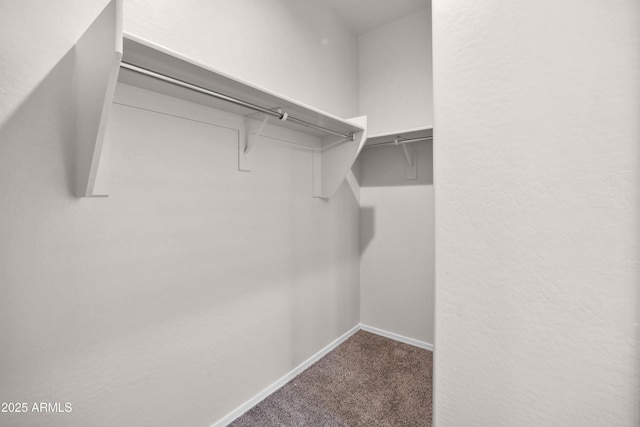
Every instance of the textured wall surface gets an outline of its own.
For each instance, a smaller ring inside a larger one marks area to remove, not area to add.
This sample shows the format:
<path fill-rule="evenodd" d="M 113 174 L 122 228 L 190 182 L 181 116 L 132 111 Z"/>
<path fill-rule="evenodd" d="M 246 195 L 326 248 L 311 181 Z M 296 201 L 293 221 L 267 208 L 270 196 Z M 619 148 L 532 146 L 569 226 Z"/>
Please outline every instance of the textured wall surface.
<path fill-rule="evenodd" d="M 421 11 L 362 35 L 359 39 L 359 72 L 360 80 L 359 105 L 360 113 L 368 116 L 369 136 L 419 127 L 425 127 L 433 124 L 431 41 L 431 18 L 430 7 Z"/>
<path fill-rule="evenodd" d="M 72 56 L 65 54 L 105 3 L 64 0 L 50 7 L 41 2 L 2 2 L 2 73 L 0 147 L 0 392 L 1 402 L 71 402 L 72 413 L 0 415 L 0 426 L 209 426 L 359 322 L 358 206 L 347 186 L 330 202 L 312 199 L 311 153 L 286 145 L 266 142 L 255 147 L 252 173 L 237 173 L 237 132 L 225 120 L 213 125 L 201 118 L 197 121 L 116 105 L 109 132 L 111 142 L 111 197 L 104 199 L 73 198 Z M 291 66 L 275 70 L 264 67 L 265 58 L 248 53 L 260 46 L 273 50 L 273 42 L 260 28 L 240 25 L 245 17 L 237 1 L 217 2 L 216 14 L 207 9 L 209 28 L 235 21 L 238 31 L 228 35 L 235 53 L 246 43 L 244 66 L 263 76 L 262 86 L 281 81 L 280 91 L 342 114 L 356 113 L 357 98 L 339 86 L 357 76 L 357 39 L 334 25 L 332 44 L 321 44 L 319 16 L 330 19 L 313 5 L 308 16 L 286 2 L 275 2 L 269 19 L 296 33 L 298 50 L 281 53 Z M 189 54 L 206 63 L 221 45 L 208 42 L 194 30 L 204 24 L 195 1 L 174 17 L 184 27 L 191 18 L 193 28 L 171 47 L 178 50 L 190 38 Z M 127 29 L 157 41 L 151 28 L 157 7 L 147 2 L 126 2 Z M 336 63 L 328 79 L 304 72 L 316 61 Z M 176 25 L 174 30 L 159 26 L 156 35 L 169 38 L 184 29 Z M 343 64 L 340 52 L 353 48 L 351 66 Z M 318 58 L 319 50 L 333 51 L 336 55 Z M 232 52 L 219 54 L 231 63 Z"/>
<path fill-rule="evenodd" d="M 433 343 L 434 252 L 433 235 L 434 221 L 432 155 L 432 143 L 414 144 L 418 168 L 418 180 L 406 180 L 406 161 L 401 147 L 382 147 L 363 150 L 359 158 L 360 206 L 360 268 L 361 320 L 363 324 L 428 343 Z"/>
<path fill-rule="evenodd" d="M 400 147 L 383 147 L 363 150 L 358 161 L 358 175 L 361 186 L 361 319 L 364 324 L 433 344 L 433 294 L 434 290 L 433 237 L 433 201 L 432 144 L 420 143 L 410 147 L 417 152 L 418 180 L 406 180 L 406 159 Z M 360 56 L 360 113 L 368 115 L 369 135 L 377 134 L 433 125 L 431 34 L 431 13 L 429 8 L 364 34 L 359 38 Z"/>
<path fill-rule="evenodd" d="M 487 2 L 434 0 L 434 47 L 436 234 L 435 426 L 458 426 L 638 426 L 639 387 L 638 326 L 639 168 L 640 108 L 640 4 L 636 0 L 602 1 Z"/>

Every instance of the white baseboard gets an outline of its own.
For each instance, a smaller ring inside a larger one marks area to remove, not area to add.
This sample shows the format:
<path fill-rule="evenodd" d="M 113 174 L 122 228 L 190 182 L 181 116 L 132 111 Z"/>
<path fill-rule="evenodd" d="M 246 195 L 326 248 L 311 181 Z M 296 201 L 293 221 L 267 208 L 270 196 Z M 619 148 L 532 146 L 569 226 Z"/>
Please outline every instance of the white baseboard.
<path fill-rule="evenodd" d="M 249 400 L 212 425 L 212 427 L 222 427 L 226 426 L 273 393 L 295 377 L 334 349 L 354 334 L 360 329 L 360 325 L 357 325 L 351 329 L 299 365 Z"/>
<path fill-rule="evenodd" d="M 212 425 L 211 427 L 225 427 L 253 407 L 283 386 L 306 369 L 326 355 L 361 329 L 362 330 L 394 340 L 431 351 L 433 351 L 433 344 L 417 340 L 363 324 L 358 324 L 315 354 L 306 360 L 289 372 L 246 402 Z"/>
<path fill-rule="evenodd" d="M 421 348 L 431 351 L 433 351 L 433 344 L 421 341 L 390 332 L 363 324 L 360 324 L 360 329 L 368 332 L 388 338 L 397 341 Z"/>

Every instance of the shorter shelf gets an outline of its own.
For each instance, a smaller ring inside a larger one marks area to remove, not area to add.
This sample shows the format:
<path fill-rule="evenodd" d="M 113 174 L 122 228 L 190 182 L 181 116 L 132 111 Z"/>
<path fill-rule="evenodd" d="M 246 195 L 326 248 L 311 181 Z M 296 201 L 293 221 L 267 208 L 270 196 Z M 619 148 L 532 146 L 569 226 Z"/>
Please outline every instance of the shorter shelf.
<path fill-rule="evenodd" d="M 372 148 L 390 146 L 400 146 L 406 159 L 406 180 L 417 180 L 417 159 L 414 150 L 408 148 L 409 144 L 420 142 L 433 140 L 433 126 L 424 127 L 410 129 L 375 135 L 369 137 L 366 142 L 364 148 Z"/>
<path fill-rule="evenodd" d="M 429 140 L 433 138 L 433 126 L 424 126 L 426 127 L 415 128 L 380 134 L 373 135 L 369 136 L 365 144 L 365 148 L 383 145 L 394 145 L 396 138 L 401 145 L 403 143 L 418 142 L 425 140 Z"/>

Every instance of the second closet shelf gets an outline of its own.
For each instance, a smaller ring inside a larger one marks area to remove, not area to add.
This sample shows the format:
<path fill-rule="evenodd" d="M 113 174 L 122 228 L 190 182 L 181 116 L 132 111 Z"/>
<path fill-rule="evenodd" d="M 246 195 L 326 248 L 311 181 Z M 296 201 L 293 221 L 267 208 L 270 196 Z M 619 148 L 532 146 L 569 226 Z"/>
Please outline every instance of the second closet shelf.
<path fill-rule="evenodd" d="M 415 142 L 426 140 L 431 140 L 433 137 L 433 126 L 426 126 L 390 132 L 381 133 L 368 136 L 365 147 L 370 147 L 395 144 L 396 139 L 401 145 L 404 141 L 413 142 L 412 140 L 416 140 Z"/>

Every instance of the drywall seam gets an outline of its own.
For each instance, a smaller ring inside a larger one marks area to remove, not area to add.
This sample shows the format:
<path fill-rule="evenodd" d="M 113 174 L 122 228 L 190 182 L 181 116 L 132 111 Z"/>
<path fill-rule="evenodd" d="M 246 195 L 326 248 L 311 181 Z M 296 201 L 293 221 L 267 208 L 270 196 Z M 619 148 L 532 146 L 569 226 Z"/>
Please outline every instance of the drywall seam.
<path fill-rule="evenodd" d="M 411 338 L 397 334 L 384 330 L 366 325 L 360 323 L 360 329 L 364 331 L 372 333 L 378 335 L 400 342 L 431 351 L 435 350 L 433 344 Z"/>
<path fill-rule="evenodd" d="M 226 426 L 250 409 L 262 401 L 319 360 L 345 341 L 360 329 L 360 324 L 358 324 L 332 342 L 266 388 L 252 398 L 247 401 L 227 415 L 212 425 L 212 427 L 222 427 Z"/>

